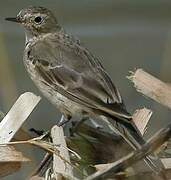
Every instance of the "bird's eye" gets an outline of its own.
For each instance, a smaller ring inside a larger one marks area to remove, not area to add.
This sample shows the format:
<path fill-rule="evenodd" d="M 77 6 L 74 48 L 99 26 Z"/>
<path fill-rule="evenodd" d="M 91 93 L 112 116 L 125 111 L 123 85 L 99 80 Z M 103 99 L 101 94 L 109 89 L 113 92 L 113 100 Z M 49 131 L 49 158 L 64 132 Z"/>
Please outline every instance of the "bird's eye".
<path fill-rule="evenodd" d="M 34 20 L 37 24 L 41 23 L 42 19 L 42 17 L 38 16 L 37 17 L 36 16 Z"/>

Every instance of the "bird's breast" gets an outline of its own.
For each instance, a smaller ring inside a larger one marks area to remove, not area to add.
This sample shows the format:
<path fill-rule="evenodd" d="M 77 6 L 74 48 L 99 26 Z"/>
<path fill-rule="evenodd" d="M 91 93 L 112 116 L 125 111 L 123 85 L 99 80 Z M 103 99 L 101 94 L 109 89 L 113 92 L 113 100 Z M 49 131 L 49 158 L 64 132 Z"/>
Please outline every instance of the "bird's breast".
<path fill-rule="evenodd" d="M 72 114 L 76 114 L 79 116 L 81 116 L 83 108 L 78 104 L 70 100 L 66 97 L 60 94 L 58 91 L 54 90 L 54 88 L 48 84 L 44 82 L 44 80 L 41 76 L 37 70 L 36 72 L 35 66 L 30 59 L 27 59 L 27 56 L 25 56 L 24 61 L 25 67 L 34 83 L 46 98 L 55 106 L 63 113 L 70 113 L 72 116 Z"/>

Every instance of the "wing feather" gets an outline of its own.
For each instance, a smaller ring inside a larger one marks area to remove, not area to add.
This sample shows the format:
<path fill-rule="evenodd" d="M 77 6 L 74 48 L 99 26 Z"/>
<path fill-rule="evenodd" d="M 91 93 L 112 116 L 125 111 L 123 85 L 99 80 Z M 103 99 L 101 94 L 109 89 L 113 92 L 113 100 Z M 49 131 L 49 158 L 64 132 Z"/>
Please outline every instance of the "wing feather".
<path fill-rule="evenodd" d="M 71 100 L 86 107 L 98 110 L 118 117 L 128 118 L 132 117 L 125 109 L 120 95 L 118 91 L 115 87 L 110 78 L 98 60 L 98 59 L 93 57 L 89 51 L 76 42 L 70 41 L 63 38 L 56 38 L 56 42 L 54 37 L 47 37 L 47 39 L 43 39 L 41 43 L 34 44 L 32 48 L 32 52 L 37 59 L 36 68 L 37 70 L 48 84 L 57 91 Z M 46 43 L 43 42 L 46 41 Z"/>

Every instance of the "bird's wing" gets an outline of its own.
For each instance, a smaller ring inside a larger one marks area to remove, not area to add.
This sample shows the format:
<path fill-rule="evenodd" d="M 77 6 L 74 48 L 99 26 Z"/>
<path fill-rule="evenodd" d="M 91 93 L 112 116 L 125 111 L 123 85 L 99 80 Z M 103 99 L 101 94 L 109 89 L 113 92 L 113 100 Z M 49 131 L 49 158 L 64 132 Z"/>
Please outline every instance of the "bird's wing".
<path fill-rule="evenodd" d="M 129 118 L 131 117 L 124 108 L 123 105 L 122 100 L 118 91 L 113 84 L 110 78 L 98 60 L 91 55 L 88 50 L 83 47 L 78 43 L 66 38 L 57 39 L 50 37 L 47 41 L 47 39 L 40 41 L 32 46 L 30 54 L 34 54 L 34 59 L 36 62 L 35 67 L 40 74 L 43 78 L 46 84 L 57 90 L 57 91 L 71 100 L 90 108 L 92 108 L 118 117 Z"/>

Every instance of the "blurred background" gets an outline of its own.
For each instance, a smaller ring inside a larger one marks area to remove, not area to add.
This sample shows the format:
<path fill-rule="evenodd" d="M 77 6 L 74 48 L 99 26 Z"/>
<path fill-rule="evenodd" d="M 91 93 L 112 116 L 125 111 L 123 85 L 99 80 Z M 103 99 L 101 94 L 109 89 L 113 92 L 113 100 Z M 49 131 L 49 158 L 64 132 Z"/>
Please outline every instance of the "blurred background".
<path fill-rule="evenodd" d="M 27 0 L 29 1 L 17 0 L 14 1 L 6 0 L 0 2 L 0 110 L 6 113 L 21 93 L 28 91 L 41 95 L 27 75 L 23 65 L 22 58 L 25 38 L 23 29 L 16 24 L 4 21 L 4 18 L 14 16 L 23 8 L 31 5 L 47 7 L 53 11 L 58 20 L 68 33 L 72 34 L 81 39 L 83 43 L 87 47 L 100 59 L 115 83 L 121 92 L 128 110 L 133 113 L 135 109 L 145 106 L 153 110 L 154 114 L 149 124 L 149 128 L 146 137 L 148 137 L 169 122 L 171 113 L 168 109 L 137 93 L 126 77 L 130 72 L 136 68 L 141 68 L 164 81 L 170 83 L 171 79 L 171 73 L 170 69 L 171 63 L 171 0 L 145 0 L 141 1 L 133 0 L 69 0 L 43 0 L 39 1 Z M 30 127 L 47 130 L 55 124 L 61 115 L 56 109 L 43 98 L 30 117 L 24 125 L 27 132 Z M 35 168 L 35 163 L 30 163 L 23 168 L 20 172 L 3 179 L 10 179 L 25 179 L 31 167 Z M 36 158 L 41 158 L 39 150 L 28 153 L 34 156 L 37 151 Z"/>

